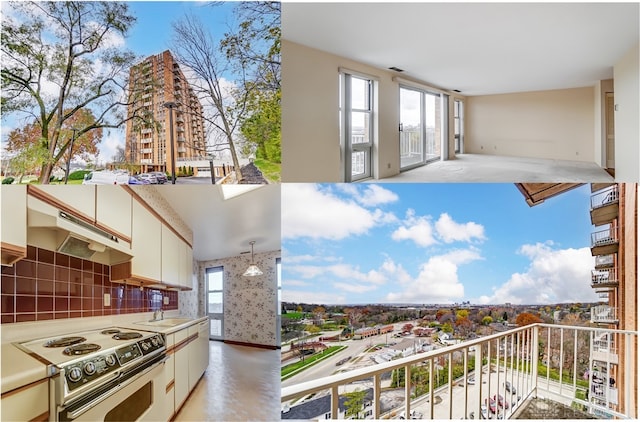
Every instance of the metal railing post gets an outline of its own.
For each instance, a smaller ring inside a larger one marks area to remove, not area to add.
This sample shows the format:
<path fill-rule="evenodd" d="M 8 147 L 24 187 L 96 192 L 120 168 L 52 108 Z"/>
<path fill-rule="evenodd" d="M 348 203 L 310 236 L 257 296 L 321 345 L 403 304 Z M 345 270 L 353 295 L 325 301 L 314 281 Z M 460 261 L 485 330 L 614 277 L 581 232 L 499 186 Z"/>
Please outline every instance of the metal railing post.
<path fill-rule="evenodd" d="M 334 385 L 331 389 L 331 418 L 334 419 L 338 419 L 339 399 L 338 385 Z"/>
<path fill-rule="evenodd" d="M 380 419 L 380 392 L 381 374 L 375 374 L 373 380 L 374 383 L 373 388 L 373 415 L 374 419 Z"/>
<path fill-rule="evenodd" d="M 533 365 L 532 370 L 532 376 L 534 397 L 537 397 L 538 366 L 539 350 L 538 344 L 539 328 L 537 324 L 533 326 L 532 350 L 532 354 L 531 359 Z"/>

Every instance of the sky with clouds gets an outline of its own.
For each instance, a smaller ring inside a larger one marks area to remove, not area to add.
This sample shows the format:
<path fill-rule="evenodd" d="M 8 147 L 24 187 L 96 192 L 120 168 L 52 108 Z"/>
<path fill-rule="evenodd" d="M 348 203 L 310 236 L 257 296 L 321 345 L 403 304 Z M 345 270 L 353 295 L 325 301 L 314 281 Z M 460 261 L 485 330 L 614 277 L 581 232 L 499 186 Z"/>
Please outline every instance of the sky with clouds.
<path fill-rule="evenodd" d="M 194 14 L 207 24 L 214 39 L 221 39 L 229 29 L 233 14 L 233 3 L 221 2 L 212 7 L 211 2 L 197 1 L 139 1 L 129 2 L 130 12 L 137 16 L 137 21 L 126 38 L 116 35 L 111 36 L 107 41 L 108 46 L 122 46 L 132 51 L 142 59 L 152 55 L 158 54 L 170 48 L 172 39 L 172 23 L 187 14 Z M 125 139 L 125 129 L 111 129 L 103 131 L 103 139 L 99 146 L 99 162 L 108 162 L 114 154 L 118 146 L 124 147 Z M 8 135 L 13 129 L 23 126 L 27 121 L 24 114 L 3 115 L 1 128 L 2 152 Z M 45 82 L 44 90 L 56 94 L 58 88 L 55 84 Z M 10 7 L 3 8 L 3 14 L 7 13 L 12 16 Z M 94 63 L 95 68 L 100 68 L 101 63 Z"/>
<path fill-rule="evenodd" d="M 567 302 L 596 302 L 598 298 L 590 287 L 590 271 L 594 266 L 588 243 L 592 229 L 589 217 L 589 186 L 583 186 L 530 208 L 514 184 L 450 184 L 282 184 L 282 269 L 283 301 L 332 304 L 406 303 L 426 304 L 469 301 L 480 304 L 499 303 L 533 304 Z"/>

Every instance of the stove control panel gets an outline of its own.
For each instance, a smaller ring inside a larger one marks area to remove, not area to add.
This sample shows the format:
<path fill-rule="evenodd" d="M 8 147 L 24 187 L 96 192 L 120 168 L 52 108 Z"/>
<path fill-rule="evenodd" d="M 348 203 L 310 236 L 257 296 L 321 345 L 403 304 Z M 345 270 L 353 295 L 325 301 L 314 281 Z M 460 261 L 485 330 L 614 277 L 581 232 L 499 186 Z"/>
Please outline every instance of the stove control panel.
<path fill-rule="evenodd" d="M 69 391 L 71 391 L 96 379 L 107 373 L 114 371 L 120 367 L 115 354 L 111 353 L 109 354 L 92 357 L 75 363 L 64 368 L 66 378 Z"/>
<path fill-rule="evenodd" d="M 151 353 L 164 347 L 164 338 L 159 334 L 158 334 L 140 341 L 138 343 L 144 355 L 147 355 Z"/>

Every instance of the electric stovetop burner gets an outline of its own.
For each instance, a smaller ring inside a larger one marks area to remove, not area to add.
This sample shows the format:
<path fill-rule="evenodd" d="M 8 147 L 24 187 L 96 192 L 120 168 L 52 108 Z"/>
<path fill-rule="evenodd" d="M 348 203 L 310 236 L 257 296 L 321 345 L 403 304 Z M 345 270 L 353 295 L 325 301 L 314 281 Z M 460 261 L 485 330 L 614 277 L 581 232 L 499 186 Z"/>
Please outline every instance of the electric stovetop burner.
<path fill-rule="evenodd" d="M 101 334 L 108 335 L 120 333 L 120 330 L 118 329 L 107 329 L 102 331 L 101 330 Z"/>
<path fill-rule="evenodd" d="M 143 337 L 144 336 L 140 333 L 136 332 L 120 332 L 116 334 L 112 337 L 112 338 L 116 340 L 130 340 Z"/>
<path fill-rule="evenodd" d="M 98 345 L 90 343 L 85 343 L 81 344 L 77 344 L 64 349 L 63 354 L 70 356 L 81 355 L 87 354 L 98 350 L 102 347 Z"/>
<path fill-rule="evenodd" d="M 78 336 L 72 337 L 64 337 L 48 341 L 43 346 L 49 348 L 61 347 L 65 347 L 70 346 L 86 341 L 86 338 Z"/>

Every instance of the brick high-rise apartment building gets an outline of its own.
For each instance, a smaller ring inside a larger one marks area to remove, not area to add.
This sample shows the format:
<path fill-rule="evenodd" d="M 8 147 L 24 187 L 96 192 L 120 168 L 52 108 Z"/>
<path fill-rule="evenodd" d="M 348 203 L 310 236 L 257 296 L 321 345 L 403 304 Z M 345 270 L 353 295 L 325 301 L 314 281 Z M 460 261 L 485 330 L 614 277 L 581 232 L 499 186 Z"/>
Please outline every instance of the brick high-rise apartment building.
<path fill-rule="evenodd" d="M 127 108 L 130 117 L 135 110 L 152 113 L 156 123 L 143 124 L 138 120 L 128 120 L 126 127 L 126 156 L 127 162 L 141 165 L 141 172 L 154 171 L 172 171 L 172 159 L 169 109 L 164 106 L 168 101 L 177 104 L 173 109 L 173 138 L 176 167 L 180 167 L 182 161 L 202 159 L 206 157 L 203 123 L 202 106 L 170 52 L 167 50 L 160 54 L 148 57 L 144 61 L 130 69 L 130 86 L 136 101 Z"/>

